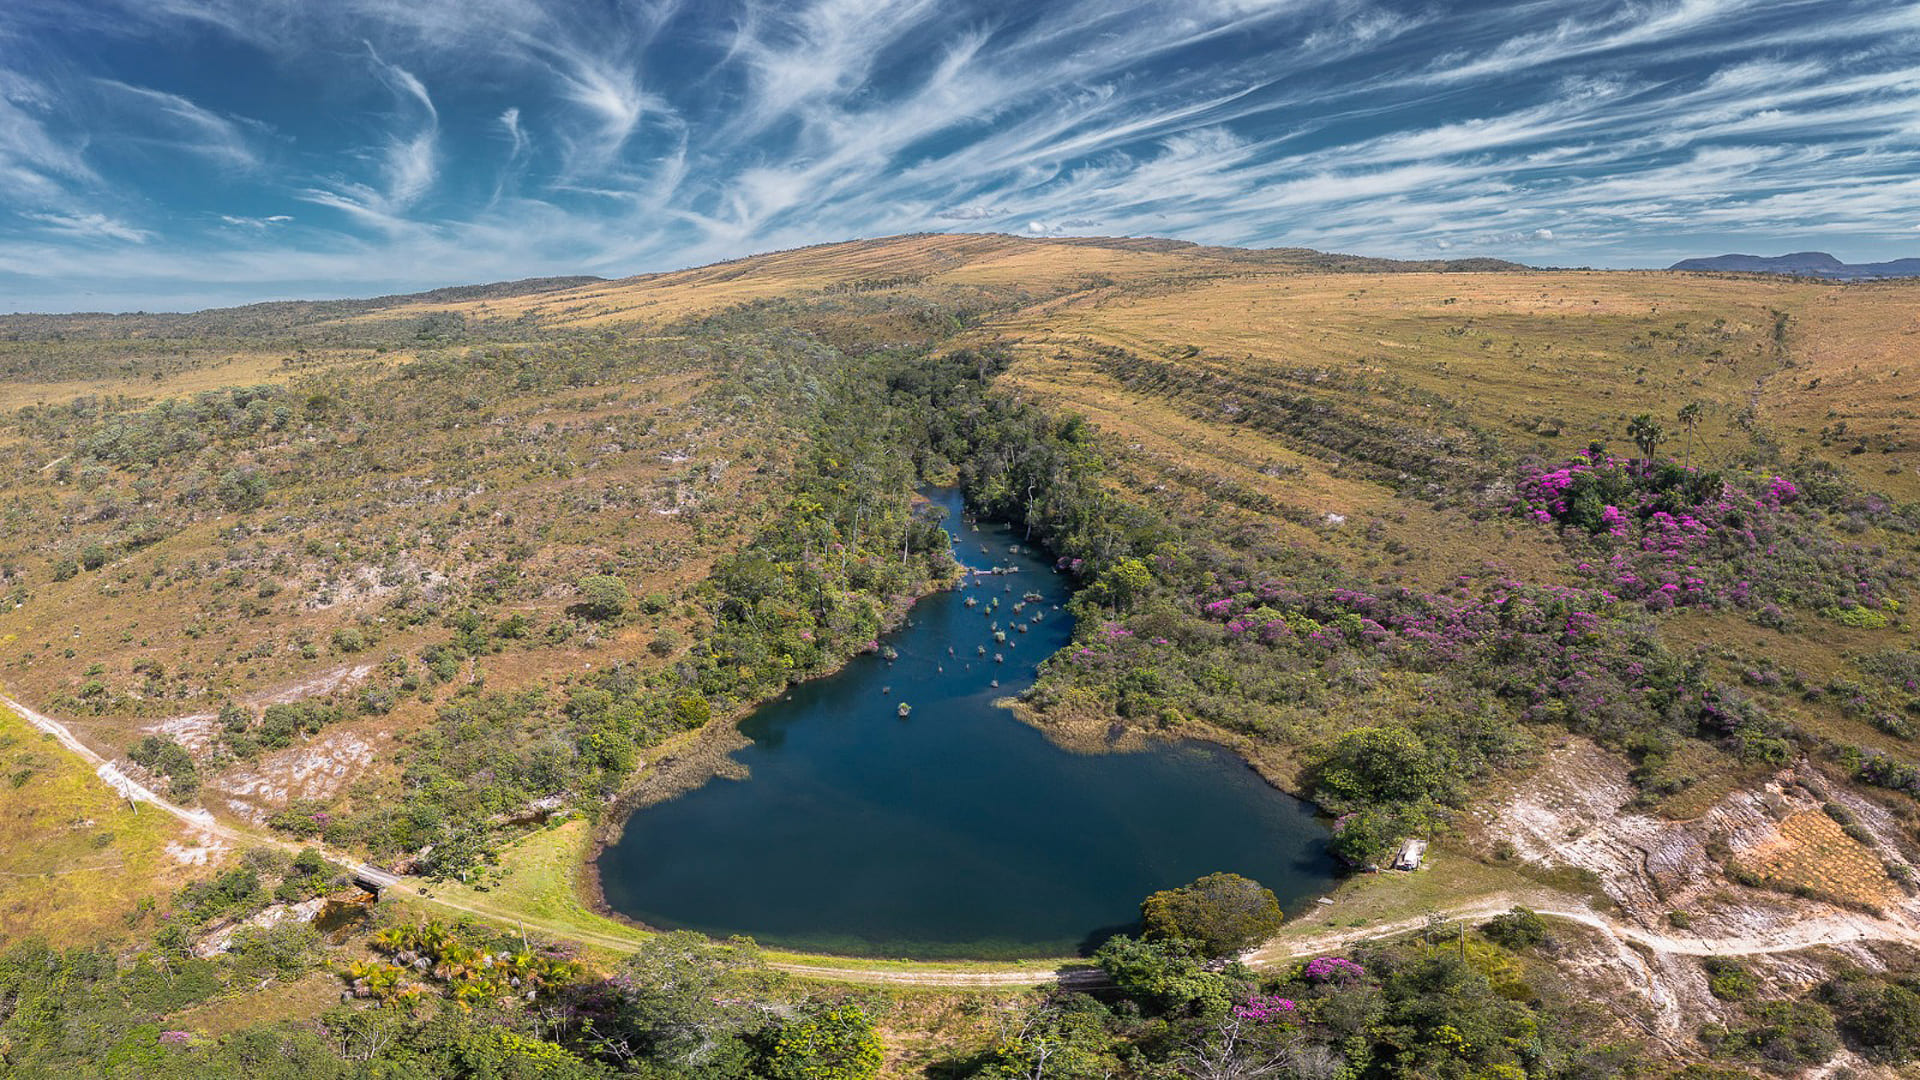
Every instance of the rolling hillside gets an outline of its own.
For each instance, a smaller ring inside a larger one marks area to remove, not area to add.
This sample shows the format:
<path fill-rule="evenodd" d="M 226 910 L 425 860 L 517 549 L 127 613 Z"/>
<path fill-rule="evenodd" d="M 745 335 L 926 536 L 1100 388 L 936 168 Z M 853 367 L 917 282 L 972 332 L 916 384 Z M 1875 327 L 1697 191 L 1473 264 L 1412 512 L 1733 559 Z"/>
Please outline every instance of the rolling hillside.
<path fill-rule="evenodd" d="M 1471 899 L 1535 889 L 1604 907 L 1638 931 L 1781 937 L 1810 916 L 1920 926 L 1920 690 L 1912 614 L 1920 562 L 1920 280 L 1852 284 L 1670 272 L 1536 271 L 1497 261 L 1402 263 L 1290 249 L 1256 252 L 1153 241 L 919 235 L 847 242 L 620 280 L 547 279 L 395 297 L 190 314 L 0 318 L 0 683 L 133 775 L 237 828 L 367 858 L 505 915 L 579 911 L 572 874 L 591 837 L 538 830 L 573 809 L 598 819 L 669 764 L 703 777 L 733 718 L 792 680 L 832 668 L 939 576 L 915 561 L 914 484 L 958 480 L 985 511 L 1024 518 L 1083 584 L 1080 639 L 1048 669 L 1022 713 L 1063 742 L 1092 749 L 1178 735 L 1230 745 L 1272 781 L 1345 815 L 1348 851 L 1419 832 Z M 50 873 L 0 879 L 0 936 L 151 935 L 179 884 L 239 856 L 85 809 L 0 836 L 9 866 L 59 836 L 105 868 L 166 866 L 141 903 L 135 876 L 67 911 Z M 1708 1056 L 1702 1025 L 1751 1019 L 1673 956 L 1626 966 L 1578 936 L 1566 959 L 1523 961 L 1624 1005 L 1593 1030 L 1656 1042 L 1676 1063 Z M 84 782 L 25 733 L 0 730 L 8 812 Z M 1798 993 L 1853 965 L 1911 966 L 1912 955 L 1863 947 L 1755 963 L 1768 994 Z M 1418 902 L 1402 895 L 1371 918 L 1413 919 Z"/>

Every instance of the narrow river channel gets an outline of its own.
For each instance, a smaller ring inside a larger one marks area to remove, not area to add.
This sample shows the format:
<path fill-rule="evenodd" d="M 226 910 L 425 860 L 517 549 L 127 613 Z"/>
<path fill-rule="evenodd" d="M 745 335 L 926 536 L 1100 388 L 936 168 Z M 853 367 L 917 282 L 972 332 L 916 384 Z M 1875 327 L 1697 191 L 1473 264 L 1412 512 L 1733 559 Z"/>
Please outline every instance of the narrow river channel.
<path fill-rule="evenodd" d="M 720 780 L 636 813 L 598 862 L 603 891 L 611 908 L 650 926 L 749 935 L 766 945 L 855 955 L 1004 958 L 1071 955 L 1132 924 L 1143 895 L 1222 869 L 1266 883 L 1292 911 L 1329 886 L 1335 868 L 1325 849 L 1326 828 L 1307 805 L 1274 790 L 1230 754 L 1203 744 L 1178 742 L 1134 753 L 1080 754 L 1062 750 L 993 702 L 1031 686 L 1040 662 L 1071 639 L 1068 579 L 1004 525 L 965 522 L 959 492 L 937 489 L 928 496 L 945 507 L 957 558 L 970 568 L 1012 567 L 1012 574 L 970 575 L 964 588 L 927 597 L 913 607 L 908 624 L 884 639 L 898 657 L 861 656 L 831 676 L 802 684 L 741 722 L 753 744 L 735 752 L 750 778 Z"/>

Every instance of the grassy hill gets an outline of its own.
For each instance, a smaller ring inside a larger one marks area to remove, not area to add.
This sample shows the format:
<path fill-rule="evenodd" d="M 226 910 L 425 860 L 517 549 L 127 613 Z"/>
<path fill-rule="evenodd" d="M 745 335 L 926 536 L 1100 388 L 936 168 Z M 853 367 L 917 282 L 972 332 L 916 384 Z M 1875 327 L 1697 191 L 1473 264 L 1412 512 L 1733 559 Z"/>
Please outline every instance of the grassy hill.
<path fill-rule="evenodd" d="M 1920 862 L 1920 663 L 1911 623 L 1920 544 L 1920 427 L 1914 416 L 1918 281 L 1841 284 L 1701 273 L 1540 271 L 1494 261 L 1403 263 L 1290 249 L 1247 251 L 1160 241 L 921 235 L 835 244 L 620 280 L 546 279 L 362 301 L 280 304 L 189 314 L 0 319 L 0 683 L 142 779 L 237 826 L 492 888 L 498 855 L 558 805 L 600 816 L 662 756 L 679 755 L 786 681 L 829 668 L 940 574 L 935 562 L 884 559 L 927 540 L 910 498 L 920 480 L 959 480 L 983 509 L 1026 518 L 1082 579 L 1080 642 L 1051 665 L 1023 711 L 1062 740 L 1095 747 L 1121 728 L 1225 742 L 1280 784 L 1351 816 L 1349 848 L 1423 832 L 1457 865 L 1605 894 L 1644 926 L 1686 907 L 1702 925 L 1753 925 L 1810 905 L 1913 919 L 1912 867 Z M 139 924 L 136 887 L 63 911 L 40 869 L 0 884 L 0 933 L 94 934 L 117 905 Z M 29 778 L 0 791 L 0 813 L 40 798 L 52 753 L 9 731 L 0 747 Z M 118 826 L 86 858 L 154 866 L 157 833 Z M 578 910 L 545 842 L 539 894 L 496 903 Z M 1620 852 L 1681 849 L 1695 883 L 1679 887 Z M 179 877 L 216 871 L 176 859 L 147 894 L 164 906 Z M 1565 784 L 1540 843 L 1539 776 Z M 1568 805 L 1603 805 L 1578 845 Z M 0 840 L 11 860 L 45 839 L 19 829 Z"/>

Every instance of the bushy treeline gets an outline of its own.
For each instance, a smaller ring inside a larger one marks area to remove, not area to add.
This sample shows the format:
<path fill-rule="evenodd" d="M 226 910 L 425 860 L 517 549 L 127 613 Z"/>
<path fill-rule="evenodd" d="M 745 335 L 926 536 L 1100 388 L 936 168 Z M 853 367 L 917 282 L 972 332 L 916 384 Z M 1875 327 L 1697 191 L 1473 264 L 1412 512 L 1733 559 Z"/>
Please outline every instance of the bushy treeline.
<path fill-rule="evenodd" d="M 887 1058 L 882 1029 L 913 1029 L 926 1015 L 887 995 L 811 991 L 770 967 L 753 942 L 680 932 L 652 936 L 611 968 L 598 968 L 569 949 L 471 923 L 404 922 L 380 908 L 364 959 L 324 952 L 313 929 L 293 923 L 236 934 L 231 952 L 208 959 L 191 954 L 189 929 L 225 924 L 258 910 L 257 889 L 235 872 L 182 893 L 158 940 L 127 955 L 25 942 L 0 953 L 0 1066 L 21 1077 L 598 1078 L 625 1076 L 711 1080 L 869 1080 Z M 1588 1080 L 1675 1075 L 1669 1046 L 1657 1052 L 1556 965 L 1564 946 L 1553 923 L 1521 907 L 1475 927 L 1437 919 L 1416 935 L 1254 970 L 1231 958 L 1274 917 L 1272 895 L 1247 880 L 1218 875 L 1147 899 L 1147 936 L 1110 938 L 1093 957 L 1104 983 L 1096 990 L 1059 989 L 1002 1002 L 959 1002 L 962 1034 L 922 1054 L 929 1076 L 987 1079 L 1146 1080 L 1174 1077 L 1281 1077 L 1290 1080 Z M 1832 1061 L 1843 1045 L 1873 1062 L 1897 1067 L 1920 1057 L 1920 978 L 1909 972 L 1842 969 L 1794 1000 L 1769 997 L 1739 960 L 1704 958 L 1701 972 L 1727 1021 L 1704 1029 L 1697 1052 L 1716 1063 L 1676 1075 L 1794 1074 Z M 261 984 L 327 972 L 339 980 L 343 1004 L 235 1029 L 211 1018 Z M 250 862 L 284 877 L 286 900 L 321 866 L 309 858 L 267 866 L 264 852 Z"/>
<path fill-rule="evenodd" d="M 870 1012 L 856 1001 L 805 994 L 768 969 L 750 942 L 715 943 L 686 932 L 652 938 L 610 973 L 590 970 L 564 950 L 528 947 L 517 934 L 429 923 L 388 927 L 371 937 L 376 960 L 353 962 L 335 972 L 348 1001 L 308 1016 L 253 1024 L 210 1038 L 187 1010 L 217 1009 L 264 979 L 288 981 L 326 970 L 312 929 L 294 925 L 240 939 L 232 953 L 207 960 L 161 945 L 123 959 L 89 948 L 58 950 L 30 941 L 0 952 L 0 1068 L 7 1076 L 284 1080 L 433 1077 L 442 1080 L 593 1080 L 620 1076 L 773 1080 L 867 1080 L 878 1072 L 883 1053 Z"/>
<path fill-rule="evenodd" d="M 1158 894 L 1142 906 L 1150 929 L 1147 938 L 1116 937 L 1094 957 L 1113 989 L 1095 993 L 1056 992 L 1003 1019 L 997 1041 L 985 1053 L 952 1063 L 946 1075 L 977 1077 L 1281 1077 L 1293 1080 L 1496 1077 L 1517 1080 L 1704 1075 L 1794 1075 L 1831 1061 L 1844 1046 L 1876 1063 L 1900 1066 L 1920 1057 L 1920 979 L 1913 972 L 1841 970 L 1796 999 L 1765 996 L 1747 967 L 1734 959 L 1706 958 L 1700 975 L 1727 1005 L 1728 1022 L 1703 1029 L 1699 1049 L 1717 1065 L 1685 1065 L 1642 1044 L 1638 1033 L 1558 967 L 1564 945 L 1551 923 L 1522 906 L 1475 927 L 1433 918 L 1419 934 L 1255 972 L 1229 959 L 1247 940 L 1235 934 L 1209 947 L 1210 933 L 1225 923 L 1245 922 L 1246 899 L 1261 892 L 1250 881 L 1225 890 L 1205 878 L 1186 889 Z M 1209 899 L 1203 918 L 1168 929 L 1164 899 L 1202 890 Z"/>
<path fill-rule="evenodd" d="M 1283 1077 L 1298 1080 L 1417 1077 L 1592 1078 L 1650 1074 L 1636 1044 L 1608 1036 L 1611 1018 L 1579 1000 L 1547 967 L 1473 935 L 1462 942 L 1445 926 L 1430 937 L 1306 959 L 1271 973 L 1214 964 L 1182 942 L 1112 939 L 1095 958 L 1115 989 L 1109 994 L 1055 993 L 1008 1019 L 993 1049 L 955 1070 L 954 1075 L 974 1077 Z"/>

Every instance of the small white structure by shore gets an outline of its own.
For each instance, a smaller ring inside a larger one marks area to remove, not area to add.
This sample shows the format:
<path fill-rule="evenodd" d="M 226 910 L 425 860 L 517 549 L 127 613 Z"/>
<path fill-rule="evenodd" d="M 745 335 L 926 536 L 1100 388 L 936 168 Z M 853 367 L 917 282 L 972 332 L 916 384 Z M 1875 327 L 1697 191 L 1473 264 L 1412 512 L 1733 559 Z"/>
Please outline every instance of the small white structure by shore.
<path fill-rule="evenodd" d="M 1428 841 L 1420 839 L 1408 839 L 1403 841 L 1391 864 L 1393 870 L 1412 871 L 1421 869 L 1422 864 Z"/>

